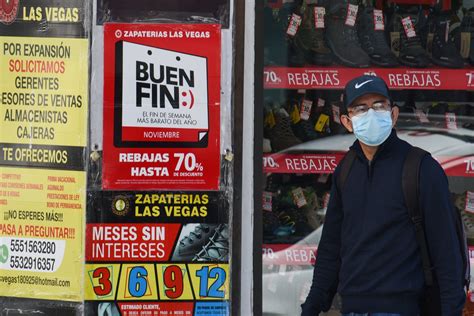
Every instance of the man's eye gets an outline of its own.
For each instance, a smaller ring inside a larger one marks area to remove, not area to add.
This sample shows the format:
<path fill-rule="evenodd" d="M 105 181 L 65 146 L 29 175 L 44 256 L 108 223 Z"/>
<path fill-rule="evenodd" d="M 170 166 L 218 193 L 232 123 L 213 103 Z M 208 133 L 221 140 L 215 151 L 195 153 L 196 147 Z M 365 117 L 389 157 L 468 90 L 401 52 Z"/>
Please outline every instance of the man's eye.
<path fill-rule="evenodd" d="M 384 104 L 382 103 L 374 103 L 373 106 L 373 108 L 379 109 L 384 107 Z"/>

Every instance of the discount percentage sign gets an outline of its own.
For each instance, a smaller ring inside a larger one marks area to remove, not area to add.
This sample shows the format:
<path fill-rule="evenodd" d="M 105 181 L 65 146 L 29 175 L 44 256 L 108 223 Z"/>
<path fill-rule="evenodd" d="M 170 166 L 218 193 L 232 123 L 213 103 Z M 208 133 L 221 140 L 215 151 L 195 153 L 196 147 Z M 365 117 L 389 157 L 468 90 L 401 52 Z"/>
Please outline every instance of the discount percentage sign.
<path fill-rule="evenodd" d="M 279 168 L 279 164 L 277 163 L 273 157 L 267 156 L 269 157 L 263 157 L 263 162 L 264 168 Z"/>
<path fill-rule="evenodd" d="M 175 152 L 174 157 L 178 159 L 178 160 L 175 167 L 175 171 L 181 171 L 183 167 L 185 170 L 189 172 L 196 171 L 202 171 L 204 170 L 204 166 L 200 163 L 196 161 L 196 157 L 195 154 L 191 153 L 183 154 L 185 153 L 176 153 Z"/>
<path fill-rule="evenodd" d="M 203 165 L 200 163 L 196 163 L 196 167 L 195 170 L 199 171 L 203 171 L 204 169 Z"/>
<path fill-rule="evenodd" d="M 265 83 L 273 83 L 271 84 L 281 83 L 282 80 L 278 76 L 275 71 L 264 71 L 265 81 Z"/>

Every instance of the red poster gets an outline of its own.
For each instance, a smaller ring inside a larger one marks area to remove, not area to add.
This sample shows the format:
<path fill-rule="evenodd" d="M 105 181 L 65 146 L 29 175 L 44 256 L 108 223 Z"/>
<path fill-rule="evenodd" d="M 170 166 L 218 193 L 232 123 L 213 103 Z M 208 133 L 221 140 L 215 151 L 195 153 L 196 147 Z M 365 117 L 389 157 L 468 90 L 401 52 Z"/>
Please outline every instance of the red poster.
<path fill-rule="evenodd" d="M 399 68 L 361 68 L 361 69 L 338 67 L 303 67 L 299 68 L 279 67 L 268 67 L 264 69 L 264 89 L 343 89 L 348 81 L 358 76 L 366 74 L 378 76 L 385 80 L 390 89 L 404 90 L 407 89 L 440 90 L 474 90 L 474 72 L 473 68 L 459 69 L 431 68 L 427 69 Z"/>
<path fill-rule="evenodd" d="M 219 25 L 165 24 L 107 24 L 104 29 L 104 151 L 103 185 L 105 189 L 174 189 L 211 190 L 218 189 L 220 165 L 220 59 L 221 43 Z"/>

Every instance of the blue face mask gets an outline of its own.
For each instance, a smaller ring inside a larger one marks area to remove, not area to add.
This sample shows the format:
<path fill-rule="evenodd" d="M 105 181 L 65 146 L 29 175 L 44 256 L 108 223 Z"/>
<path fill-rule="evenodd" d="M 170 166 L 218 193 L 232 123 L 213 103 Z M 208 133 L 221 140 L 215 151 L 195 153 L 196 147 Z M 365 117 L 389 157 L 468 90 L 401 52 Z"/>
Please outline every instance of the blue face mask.
<path fill-rule="evenodd" d="M 355 116 L 351 118 L 353 127 L 354 133 L 357 139 L 363 143 L 370 146 L 377 146 L 383 143 L 389 136 L 392 130 L 392 126 L 391 111 L 377 112 L 370 108 L 367 113 L 359 116 Z"/>

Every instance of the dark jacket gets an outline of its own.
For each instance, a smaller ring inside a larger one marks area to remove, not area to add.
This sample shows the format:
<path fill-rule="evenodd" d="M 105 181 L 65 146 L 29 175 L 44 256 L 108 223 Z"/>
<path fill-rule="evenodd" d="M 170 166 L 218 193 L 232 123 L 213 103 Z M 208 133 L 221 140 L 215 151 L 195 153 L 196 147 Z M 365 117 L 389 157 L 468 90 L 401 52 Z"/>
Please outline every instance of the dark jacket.
<path fill-rule="evenodd" d="M 304 316 L 313 316 L 329 308 L 336 289 L 342 299 L 342 312 L 378 312 L 399 313 L 403 315 L 416 315 L 418 311 L 418 299 L 423 288 L 424 280 L 419 250 L 415 235 L 414 225 L 409 218 L 402 191 L 402 171 L 405 158 L 411 145 L 399 139 L 394 129 L 390 136 L 379 148 L 373 159 L 369 162 L 363 153 L 358 140 L 350 147 L 358 153 L 342 190 L 337 188 L 336 183 L 340 170 L 336 168 L 333 179 L 331 194 L 321 239 L 318 249 L 312 287 L 306 301 L 302 306 Z M 420 202 L 424 216 L 424 222 L 432 263 L 435 267 L 441 291 L 443 315 L 461 316 L 465 298 L 463 287 L 463 267 L 455 225 L 447 178 L 442 168 L 430 155 L 421 162 L 420 179 Z"/>

